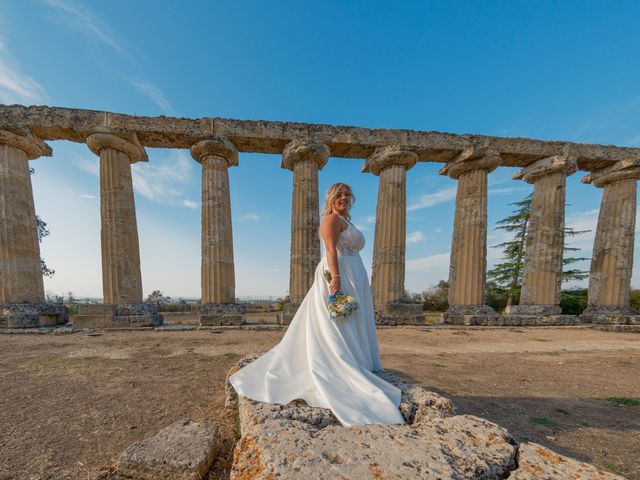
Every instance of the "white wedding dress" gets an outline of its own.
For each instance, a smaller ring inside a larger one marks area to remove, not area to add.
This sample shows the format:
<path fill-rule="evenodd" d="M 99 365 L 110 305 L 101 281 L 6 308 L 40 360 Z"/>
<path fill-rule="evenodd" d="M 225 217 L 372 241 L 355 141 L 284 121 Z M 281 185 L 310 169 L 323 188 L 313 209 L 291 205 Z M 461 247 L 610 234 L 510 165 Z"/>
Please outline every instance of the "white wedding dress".
<path fill-rule="evenodd" d="M 304 399 L 310 406 L 330 409 L 343 426 L 377 423 L 390 424 L 404 423 L 399 407 L 401 391 L 371 372 L 382 370 L 375 327 L 374 313 L 368 276 L 359 253 L 365 243 L 364 235 L 353 225 L 342 217 L 349 226 L 339 234 L 337 245 L 341 290 L 356 299 L 360 307 L 345 318 L 334 320 L 330 319 L 328 307 L 329 286 L 322 272 L 329 269 L 325 255 L 316 267 L 313 284 L 300 305 L 280 343 L 263 355 L 231 376 L 230 381 L 238 394 L 262 402 L 286 404 L 295 399 Z"/>

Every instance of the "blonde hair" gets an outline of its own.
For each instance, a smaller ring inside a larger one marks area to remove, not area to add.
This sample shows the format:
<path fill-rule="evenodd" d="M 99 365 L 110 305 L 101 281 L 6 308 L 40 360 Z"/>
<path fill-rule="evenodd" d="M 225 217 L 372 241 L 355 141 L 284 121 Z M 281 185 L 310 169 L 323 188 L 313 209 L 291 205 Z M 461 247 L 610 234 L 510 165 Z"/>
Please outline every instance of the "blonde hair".
<path fill-rule="evenodd" d="M 346 187 L 351 196 L 350 197 L 350 209 L 352 204 L 356 202 L 356 198 L 352 191 L 351 186 L 345 183 L 339 182 L 335 183 L 329 187 L 326 193 L 324 206 L 322 212 L 322 219 L 329 214 L 333 213 L 333 204 L 337 197 L 342 187 Z M 346 217 L 350 220 L 351 216 L 348 212 Z M 318 229 L 318 236 L 320 236 L 320 232 Z"/>

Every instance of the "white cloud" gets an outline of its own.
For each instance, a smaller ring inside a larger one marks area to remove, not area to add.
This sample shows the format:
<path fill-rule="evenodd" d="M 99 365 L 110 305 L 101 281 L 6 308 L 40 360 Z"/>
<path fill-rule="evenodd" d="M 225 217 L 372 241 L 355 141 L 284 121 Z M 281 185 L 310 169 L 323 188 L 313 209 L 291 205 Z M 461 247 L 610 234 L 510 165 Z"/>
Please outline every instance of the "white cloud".
<path fill-rule="evenodd" d="M 425 240 L 426 238 L 424 234 L 420 231 L 416 231 L 410 233 L 406 235 L 406 244 L 413 244 L 418 243 Z"/>
<path fill-rule="evenodd" d="M 250 221 L 257 221 L 261 220 L 262 217 L 258 214 L 254 212 L 250 212 L 248 213 L 243 215 L 239 217 L 237 221 L 239 222 Z"/>
<path fill-rule="evenodd" d="M 151 99 L 159 108 L 165 112 L 173 114 L 174 112 L 170 104 L 161 89 L 155 85 L 149 82 L 143 81 L 139 81 L 131 80 L 131 84 L 140 92 Z"/>
<path fill-rule="evenodd" d="M 95 199 L 96 197 L 95 195 L 87 194 L 80 194 L 79 196 L 80 198 L 91 199 Z"/>
<path fill-rule="evenodd" d="M 5 104 L 20 103 L 31 103 L 40 101 L 44 99 L 45 95 L 43 87 L 29 75 L 23 72 L 4 43 L 0 38 L 0 102 Z"/>
<path fill-rule="evenodd" d="M 409 260 L 406 263 L 406 271 L 416 271 L 425 270 L 433 272 L 448 272 L 450 260 L 450 251 L 445 253 L 437 254 L 425 257 Z"/>
<path fill-rule="evenodd" d="M 134 188 L 139 194 L 152 201 L 163 204 L 182 206 L 188 206 L 181 197 L 185 195 L 182 186 L 188 182 L 192 169 L 192 162 L 182 150 L 169 150 L 169 158 L 161 159 L 155 159 L 147 163 L 137 163 L 132 165 L 132 176 Z"/>
<path fill-rule="evenodd" d="M 515 192 L 513 191 L 523 190 L 523 188 L 511 187 L 507 187 L 503 188 L 489 189 L 488 192 L 489 195 L 493 194 L 508 193 Z"/>
<path fill-rule="evenodd" d="M 103 21 L 90 10 L 69 0 L 40 0 L 44 3 L 54 8 L 63 13 L 65 22 L 79 31 L 104 43 L 126 58 L 130 58 L 129 54 L 123 46 L 123 42 L 115 32 Z"/>
<path fill-rule="evenodd" d="M 99 165 L 99 160 L 97 156 L 91 157 L 81 157 L 76 160 L 75 165 L 81 170 L 85 172 L 98 177 L 100 168 Z"/>
<path fill-rule="evenodd" d="M 432 193 L 421 196 L 418 200 L 407 206 L 407 211 L 411 211 L 436 205 L 454 200 L 456 196 L 456 186 L 451 186 Z"/>
<path fill-rule="evenodd" d="M 182 150 L 173 149 L 168 151 L 170 155 L 166 158 L 153 158 L 148 162 L 132 164 L 131 169 L 134 190 L 139 194 L 152 201 L 161 204 L 196 209 L 198 206 L 196 202 L 185 197 L 184 187 L 190 179 L 192 170 L 192 162 Z M 76 166 L 82 170 L 92 175 L 99 176 L 99 159 L 96 155 L 94 158 L 84 157 L 76 161 Z"/>

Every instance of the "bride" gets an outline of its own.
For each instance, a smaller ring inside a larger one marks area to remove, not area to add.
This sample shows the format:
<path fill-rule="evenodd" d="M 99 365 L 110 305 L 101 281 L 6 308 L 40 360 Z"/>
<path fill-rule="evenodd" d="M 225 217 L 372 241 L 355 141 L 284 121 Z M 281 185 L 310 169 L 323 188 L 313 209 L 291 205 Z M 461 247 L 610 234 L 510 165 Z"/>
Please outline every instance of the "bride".
<path fill-rule="evenodd" d="M 405 423 L 399 409 L 401 391 L 372 372 L 382 370 L 375 328 L 374 313 L 368 276 L 359 253 L 365 243 L 364 235 L 350 222 L 349 210 L 355 198 L 349 185 L 337 182 L 328 189 L 322 214 L 323 218 L 319 231 L 326 254 L 316 267 L 313 284 L 301 303 L 280 343 L 262 356 L 228 378 L 238 394 L 262 402 L 286 404 L 295 399 L 303 399 L 312 407 L 329 408 L 343 426 L 377 423 L 392 424 Z M 355 298 L 360 306 L 345 318 L 331 319 L 328 308 L 328 296 L 339 290 Z M 331 271 L 332 279 L 330 285 L 322 274 L 325 269 Z"/>

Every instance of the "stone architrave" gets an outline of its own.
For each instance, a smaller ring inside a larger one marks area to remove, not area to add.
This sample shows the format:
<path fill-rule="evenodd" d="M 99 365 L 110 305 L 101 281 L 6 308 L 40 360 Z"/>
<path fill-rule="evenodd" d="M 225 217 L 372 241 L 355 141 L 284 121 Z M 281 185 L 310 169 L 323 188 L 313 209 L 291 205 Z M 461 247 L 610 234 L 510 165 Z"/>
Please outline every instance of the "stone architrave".
<path fill-rule="evenodd" d="M 290 285 L 289 290 L 291 303 L 286 306 L 280 323 L 288 323 L 292 318 L 299 305 L 313 283 L 315 268 L 320 260 L 319 215 L 318 171 L 322 169 L 327 162 L 330 154 L 330 148 L 323 143 L 307 140 L 289 142 L 283 151 L 281 167 L 293 171 L 293 183 L 291 229 L 290 278 Z"/>
<path fill-rule="evenodd" d="M 27 131 L 17 133 L 0 129 L 0 326 L 15 327 L 29 327 L 65 323 L 68 318 L 64 307 L 52 306 L 45 303 L 39 243 L 30 172 L 28 161 L 44 156 L 52 156 L 50 147 Z"/>
<path fill-rule="evenodd" d="M 242 323 L 246 307 L 235 303 L 235 276 L 230 194 L 228 168 L 238 165 L 238 153 L 234 144 L 224 137 L 216 136 L 196 142 L 191 148 L 192 157 L 202 165 L 202 209 L 201 296 L 200 325 L 238 325 Z"/>
<path fill-rule="evenodd" d="M 523 271 L 523 282 L 519 305 L 507 306 L 506 314 L 551 315 L 561 315 L 560 297 L 562 279 L 564 240 L 564 219 L 566 192 L 566 177 L 577 170 L 576 159 L 571 156 L 552 156 L 535 161 L 513 176 L 534 185 L 531 205 Z"/>
<path fill-rule="evenodd" d="M 630 284 L 632 271 L 637 199 L 637 181 L 640 177 L 640 160 L 622 160 L 611 166 L 591 173 L 583 177 L 582 181 L 603 189 L 601 204 L 593 250 L 589 282 L 588 307 L 580 317 L 582 321 L 594 323 L 638 323 L 636 313 L 630 305 Z"/>
<path fill-rule="evenodd" d="M 86 143 L 90 150 L 100 157 L 100 185 L 101 231 L 103 292 L 103 303 L 110 305 L 142 304 L 142 288 L 138 234 L 131 171 L 131 163 L 148 160 L 145 150 L 134 134 L 127 138 L 108 133 L 94 133 L 87 138 Z"/>
<path fill-rule="evenodd" d="M 485 303 L 487 237 L 487 190 L 488 174 L 498 166 L 500 161 L 500 153 L 493 148 L 472 146 L 467 148 L 459 155 L 440 170 L 440 174 L 458 180 L 450 265 L 449 309 L 444 316 L 444 322 L 458 324 L 487 324 L 497 313 Z"/>
<path fill-rule="evenodd" d="M 377 148 L 367 159 L 361 171 L 371 173 L 379 177 L 379 184 L 377 201 L 371 286 L 374 308 L 379 314 L 377 319 L 380 323 L 385 316 L 381 314 L 391 303 L 400 303 L 404 295 L 406 235 L 406 172 L 416 164 L 418 157 L 415 151 L 396 145 Z"/>

